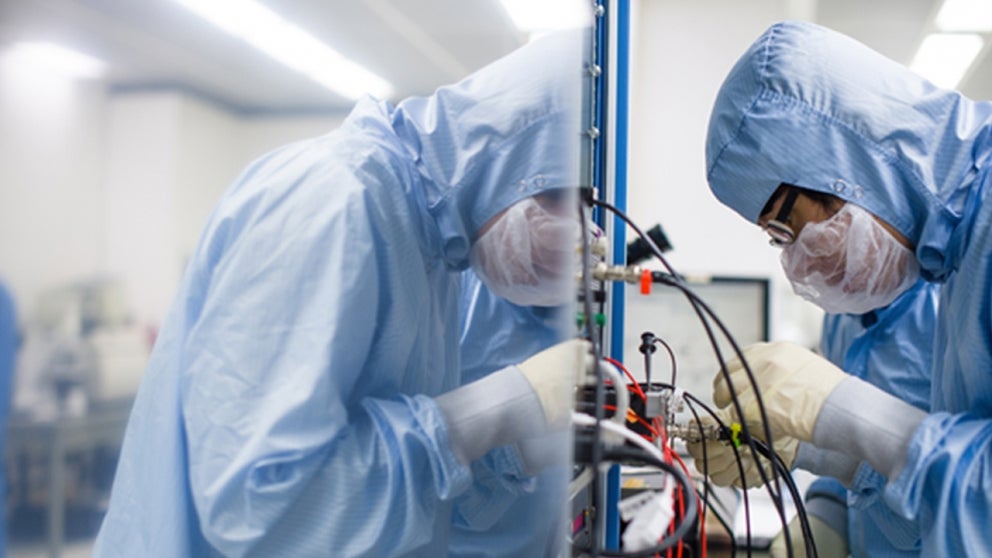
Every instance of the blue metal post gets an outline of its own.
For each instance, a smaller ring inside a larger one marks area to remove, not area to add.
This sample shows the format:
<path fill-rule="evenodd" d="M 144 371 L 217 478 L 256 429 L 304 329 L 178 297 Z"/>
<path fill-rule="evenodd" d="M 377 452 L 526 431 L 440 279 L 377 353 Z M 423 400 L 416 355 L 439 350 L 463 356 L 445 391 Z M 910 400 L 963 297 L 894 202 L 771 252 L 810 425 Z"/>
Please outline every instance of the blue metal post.
<path fill-rule="evenodd" d="M 626 211 L 627 180 L 628 106 L 629 84 L 629 43 L 630 39 L 629 0 L 616 0 L 616 82 L 615 97 L 616 101 L 615 124 L 615 166 L 613 205 L 622 210 Z M 620 466 L 612 466 L 607 481 L 606 548 L 618 550 L 620 543 L 618 504 L 620 497 Z M 613 285 L 611 303 L 611 337 L 610 350 L 612 358 L 623 362 L 625 287 L 623 283 Z M 615 264 L 625 264 L 626 250 L 625 223 L 618 217 L 614 217 L 613 238 L 613 259 Z"/>

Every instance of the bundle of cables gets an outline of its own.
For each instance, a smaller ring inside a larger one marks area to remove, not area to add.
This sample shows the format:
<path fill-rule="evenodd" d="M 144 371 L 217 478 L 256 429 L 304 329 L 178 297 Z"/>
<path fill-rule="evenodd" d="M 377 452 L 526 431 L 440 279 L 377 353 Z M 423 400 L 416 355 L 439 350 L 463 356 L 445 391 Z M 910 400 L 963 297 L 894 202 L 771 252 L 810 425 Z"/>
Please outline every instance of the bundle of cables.
<path fill-rule="evenodd" d="M 717 327 L 730 344 L 736 357 L 741 361 L 755 396 L 763 428 L 760 436 L 752 434 L 745 423 L 740 425 L 741 433 L 736 439 L 750 451 L 754 457 L 759 475 L 770 496 L 782 524 L 788 556 L 794 555 L 788 531 L 788 523 L 780 482 L 785 482 L 797 507 L 806 542 L 807 556 L 816 556 L 801 498 L 783 461 L 775 454 L 767 417 L 756 380 L 737 342 L 711 308 L 692 291 L 670 265 L 652 240 L 620 210 L 593 197 L 591 189 L 583 189 L 583 200 L 579 203 L 583 237 L 587 235 L 586 206 L 598 206 L 615 214 L 626 222 L 649 247 L 669 273 L 653 273 L 654 281 L 676 288 L 685 295 L 703 326 L 726 382 L 731 382 L 725 359 L 714 335 L 712 323 Z M 596 366 L 594 416 L 582 415 L 585 419 L 575 419 L 590 428 L 588 461 L 595 471 L 601 471 L 604 463 L 627 457 L 631 450 L 625 446 L 616 447 L 603 444 L 603 430 L 616 430 L 617 424 L 606 421 L 606 384 L 601 367 Z M 681 517 L 677 528 L 673 522 L 669 533 L 656 547 L 634 552 L 607 551 L 596 545 L 590 549 L 577 549 L 595 556 L 652 556 L 677 545 L 689 531 L 699 509 L 709 507 L 709 483 L 704 488 L 701 507 L 694 497 L 676 496 Z M 631 421 L 640 425 L 644 432 L 631 436 L 659 452 L 650 463 L 672 474 L 685 492 L 694 492 L 692 483 L 683 483 L 688 470 L 676 468 L 672 463 L 681 461 L 671 449 L 664 424 L 656 420 L 650 421 L 633 413 Z M 592 316 L 592 280 L 588 272 L 591 261 L 588 246 L 583 243 L 582 285 L 585 316 Z M 593 341 L 594 357 L 598 363 L 604 359 L 593 324 L 587 320 L 585 336 Z M 689 394 L 684 397 L 709 412 L 729 439 L 730 431 L 713 411 Z M 731 388 L 733 410 L 739 416 L 744 416 L 741 404 Z M 598 474 L 593 476 L 592 489 L 594 508 L 599 491 Z M 640 398 L 645 395 L 635 380 L 628 388 Z M 701 433 L 704 426 L 691 402 L 689 406 Z M 746 521 L 750 526 L 750 514 L 746 491 L 743 492 Z M 732 445 L 737 456 L 741 479 L 745 478 L 737 446 Z M 663 451 L 651 445 L 651 439 L 660 440 Z M 707 477 L 705 447 L 704 443 L 703 456 L 703 474 Z M 751 545 L 750 528 L 746 542 L 749 556 Z M 766 471 L 765 461 L 758 457 L 763 456 L 772 466 L 770 471 Z M 597 513 L 593 521 L 598 524 L 601 519 Z M 668 347 L 673 360 L 673 385 L 674 381 L 674 355 Z M 705 529 L 705 521 L 699 521 L 700 529 Z M 626 391 L 616 385 L 616 392 Z M 699 539 L 706 540 L 704 531 Z"/>

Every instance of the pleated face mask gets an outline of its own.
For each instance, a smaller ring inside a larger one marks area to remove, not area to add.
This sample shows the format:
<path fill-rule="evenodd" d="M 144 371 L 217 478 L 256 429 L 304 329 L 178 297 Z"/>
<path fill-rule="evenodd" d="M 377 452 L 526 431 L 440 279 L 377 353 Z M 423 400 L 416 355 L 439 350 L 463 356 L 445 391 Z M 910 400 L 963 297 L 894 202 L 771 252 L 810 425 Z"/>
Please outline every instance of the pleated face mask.
<path fill-rule="evenodd" d="M 811 222 L 804 226 L 795 242 L 785 247 L 781 255 L 781 262 L 796 294 L 832 313 L 862 314 L 888 305 L 916 282 L 919 276 L 919 265 L 913 252 L 904 246 L 867 211 L 854 204 L 846 203 L 835 215 L 819 223 Z"/>
<path fill-rule="evenodd" d="M 486 286 L 496 294 L 519 306 L 558 306 L 574 300 L 576 248 L 579 237 L 579 223 L 576 217 L 549 211 L 533 198 L 527 198 L 510 207 L 478 238 L 470 254 L 470 265 Z"/>

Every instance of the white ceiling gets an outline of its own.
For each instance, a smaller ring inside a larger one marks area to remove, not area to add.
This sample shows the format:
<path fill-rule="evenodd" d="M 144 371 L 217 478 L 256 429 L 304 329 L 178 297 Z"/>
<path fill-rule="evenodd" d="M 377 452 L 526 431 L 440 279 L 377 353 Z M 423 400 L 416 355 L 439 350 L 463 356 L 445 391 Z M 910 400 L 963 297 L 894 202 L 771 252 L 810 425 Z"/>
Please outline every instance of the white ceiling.
<path fill-rule="evenodd" d="M 815 3 L 816 22 L 849 35 L 891 58 L 906 65 L 910 64 L 918 46 L 927 34 L 935 31 L 933 20 L 943 0 L 821 0 Z M 986 47 L 957 88 L 973 99 L 992 100 L 992 58 L 989 46 L 992 36 L 985 35 Z"/>
<path fill-rule="evenodd" d="M 111 70 L 107 78 L 114 87 L 182 87 L 241 111 L 252 112 L 317 112 L 343 110 L 353 104 L 209 24 L 173 0 L 0 0 L 0 46 L 21 40 L 50 40 L 107 61 Z M 439 85 L 452 82 L 523 44 L 527 36 L 517 31 L 496 0 L 266 0 L 262 2 L 345 55 L 391 82 L 397 90 L 396 98 L 429 93 Z"/>
<path fill-rule="evenodd" d="M 115 88 L 179 87 L 239 111 L 250 113 L 312 113 L 345 110 L 351 103 L 213 27 L 172 0 L 0 0 L 0 47 L 21 40 L 52 40 L 109 62 L 108 82 Z M 264 0 L 265 4 L 395 85 L 397 98 L 430 93 L 435 87 L 458 79 L 526 42 L 526 35 L 516 30 L 497 0 Z M 902 63 L 908 63 L 920 40 L 929 29 L 937 0 L 785 0 L 785 4 L 800 4 L 815 21 L 851 35 Z M 959 89 L 974 98 L 992 99 L 992 59 L 988 48 Z"/>

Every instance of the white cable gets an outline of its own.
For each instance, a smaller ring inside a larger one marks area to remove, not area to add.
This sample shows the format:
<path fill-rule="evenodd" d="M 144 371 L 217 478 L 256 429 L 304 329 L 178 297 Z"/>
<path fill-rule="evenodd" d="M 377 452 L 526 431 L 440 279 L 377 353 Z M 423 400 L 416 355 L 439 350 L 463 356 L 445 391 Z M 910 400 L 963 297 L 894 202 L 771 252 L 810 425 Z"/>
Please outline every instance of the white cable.
<path fill-rule="evenodd" d="M 648 452 L 654 457 L 663 462 L 665 461 L 664 457 L 660 450 L 636 433 L 623 425 L 619 425 L 613 422 L 605 421 L 601 421 L 600 427 L 622 437 Z M 578 426 L 596 426 L 597 420 L 593 417 L 583 413 L 573 412 L 572 417 L 572 424 Z"/>
<path fill-rule="evenodd" d="M 600 367 L 605 375 L 609 375 L 615 388 L 616 396 L 616 410 L 611 420 L 622 427 L 626 428 L 625 421 L 628 413 L 629 405 L 629 393 L 624 378 L 617 367 L 608 361 L 600 361 Z"/>
<path fill-rule="evenodd" d="M 673 490 L 674 484 L 668 480 L 664 491 L 656 492 L 649 505 L 644 506 L 637 515 L 628 527 L 637 522 L 637 527 L 630 533 L 624 544 L 630 544 L 633 551 L 649 547 L 651 543 L 659 539 L 658 533 L 664 533 L 674 514 L 673 501 Z M 666 462 L 660 450 L 636 433 L 625 426 L 609 421 L 599 421 L 594 417 L 582 413 L 572 412 L 572 425 L 594 427 L 598 421 L 600 427 L 633 443 L 661 462 Z"/>

